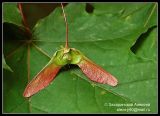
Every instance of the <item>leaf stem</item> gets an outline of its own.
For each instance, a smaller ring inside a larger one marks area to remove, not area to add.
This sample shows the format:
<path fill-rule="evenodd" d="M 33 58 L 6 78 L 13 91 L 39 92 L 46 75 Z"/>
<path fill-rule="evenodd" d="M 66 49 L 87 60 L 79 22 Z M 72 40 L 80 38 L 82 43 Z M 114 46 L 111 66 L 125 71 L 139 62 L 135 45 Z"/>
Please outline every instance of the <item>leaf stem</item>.
<path fill-rule="evenodd" d="M 22 4 L 20 3 L 18 3 L 18 6 L 20 13 L 21 14 L 23 23 L 28 34 L 31 35 L 31 32 L 29 28 L 28 24 L 26 20 L 26 18 L 23 13 L 22 6 Z"/>
<path fill-rule="evenodd" d="M 28 43 L 27 54 L 27 72 L 28 82 L 29 84 L 30 78 L 30 45 Z"/>
<path fill-rule="evenodd" d="M 66 41 L 65 48 L 66 48 L 70 47 L 68 45 L 68 25 L 66 16 L 64 10 L 63 4 L 61 3 L 62 10 L 63 12 L 64 20 L 66 24 Z"/>

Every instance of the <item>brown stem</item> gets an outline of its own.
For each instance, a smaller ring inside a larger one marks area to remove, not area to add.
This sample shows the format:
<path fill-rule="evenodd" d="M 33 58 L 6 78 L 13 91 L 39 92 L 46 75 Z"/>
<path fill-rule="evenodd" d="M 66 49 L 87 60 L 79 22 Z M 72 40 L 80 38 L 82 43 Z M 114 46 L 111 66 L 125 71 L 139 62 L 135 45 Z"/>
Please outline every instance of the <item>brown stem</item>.
<path fill-rule="evenodd" d="M 66 48 L 70 47 L 68 45 L 68 25 L 66 16 L 64 10 L 62 2 L 61 4 L 62 10 L 63 12 L 64 20 L 66 24 L 66 41 L 65 48 Z"/>
<path fill-rule="evenodd" d="M 22 4 L 20 3 L 18 3 L 18 7 L 20 11 L 21 17 L 22 15 L 22 20 L 28 34 L 29 33 L 31 36 L 31 31 L 30 30 L 27 22 L 25 17 L 23 13 L 22 6 Z"/>
<path fill-rule="evenodd" d="M 29 84 L 30 78 L 30 45 L 28 43 L 27 56 L 27 72 L 28 82 Z"/>

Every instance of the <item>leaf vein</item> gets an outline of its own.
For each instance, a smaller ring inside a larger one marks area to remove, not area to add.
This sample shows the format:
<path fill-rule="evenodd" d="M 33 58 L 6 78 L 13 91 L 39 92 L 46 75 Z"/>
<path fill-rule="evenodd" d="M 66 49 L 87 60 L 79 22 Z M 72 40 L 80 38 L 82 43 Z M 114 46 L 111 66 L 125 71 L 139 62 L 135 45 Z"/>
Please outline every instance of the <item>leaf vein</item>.
<path fill-rule="evenodd" d="M 99 106 L 97 101 L 96 92 L 95 93 L 96 90 L 94 86 L 94 96 L 95 102 L 100 112 L 101 112 L 101 108 Z"/>
<path fill-rule="evenodd" d="M 35 48 L 44 55 L 51 59 L 51 56 L 50 56 L 43 50 L 33 43 L 32 43 Z"/>
<path fill-rule="evenodd" d="M 156 6 L 156 2 L 155 5 L 154 5 L 152 10 L 151 11 L 151 12 L 144 25 L 145 28 L 150 19 L 152 15 L 154 10 L 155 10 Z"/>

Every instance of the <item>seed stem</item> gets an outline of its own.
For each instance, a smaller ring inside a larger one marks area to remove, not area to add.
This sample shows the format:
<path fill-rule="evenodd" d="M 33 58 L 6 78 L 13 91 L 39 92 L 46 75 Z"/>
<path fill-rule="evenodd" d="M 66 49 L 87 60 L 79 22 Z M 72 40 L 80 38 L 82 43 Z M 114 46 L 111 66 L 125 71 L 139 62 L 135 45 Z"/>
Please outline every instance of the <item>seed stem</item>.
<path fill-rule="evenodd" d="M 69 47 L 68 44 L 68 25 L 66 16 L 64 10 L 63 4 L 61 3 L 62 10 L 63 12 L 64 20 L 66 24 L 66 41 L 65 48 L 67 49 Z"/>

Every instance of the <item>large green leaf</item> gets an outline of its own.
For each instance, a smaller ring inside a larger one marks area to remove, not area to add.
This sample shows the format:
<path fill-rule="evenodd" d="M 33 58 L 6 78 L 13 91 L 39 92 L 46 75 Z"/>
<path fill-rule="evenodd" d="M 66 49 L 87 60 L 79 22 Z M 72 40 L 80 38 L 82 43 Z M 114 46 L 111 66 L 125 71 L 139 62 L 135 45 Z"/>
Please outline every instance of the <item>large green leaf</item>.
<path fill-rule="evenodd" d="M 102 4 L 93 4 L 94 8 L 93 13 L 86 13 L 85 8 L 86 4 L 70 4 L 65 7 L 65 11 L 67 15 L 69 27 L 69 46 L 79 49 L 81 51 L 89 58 L 111 73 L 118 79 L 119 83 L 116 87 L 111 87 L 107 85 L 99 84 L 91 82 L 80 70 L 77 66 L 68 65 L 63 68 L 57 76 L 53 83 L 32 97 L 28 99 L 23 98 L 22 94 L 26 85 L 28 80 L 32 78 L 45 66 L 52 56 L 55 51 L 59 49 L 61 45 L 64 45 L 65 41 L 65 24 L 61 8 L 58 8 L 47 17 L 38 21 L 33 30 L 33 34 L 32 41 L 24 38 L 24 35 L 18 35 L 22 38 L 17 40 L 17 44 L 12 44 L 13 40 L 5 38 L 4 47 L 4 52 L 7 57 L 7 62 L 15 69 L 13 74 L 4 71 L 4 83 L 3 88 L 4 108 L 4 112 L 40 112 L 45 113 L 49 112 L 56 113 L 102 113 L 141 112 L 157 112 L 157 71 L 156 66 L 157 62 L 155 58 L 157 56 L 156 47 L 157 40 L 156 35 L 156 4 L 148 3 L 143 5 L 136 4 L 135 7 L 131 4 L 124 5 L 112 4 L 107 3 L 103 5 L 102 10 L 99 6 Z M 135 105 L 130 107 L 117 105 L 127 105 L 128 102 Z M 151 106 L 136 106 L 135 103 L 144 105 L 147 104 Z M 143 44 L 138 45 L 140 38 Z M 147 50 L 152 46 L 152 47 L 147 55 Z M 125 9 L 125 12 L 120 12 L 118 11 Z M 18 43 L 19 41 L 23 42 L 20 46 Z M 8 30 L 12 27 L 8 26 Z M 108 8 L 111 4 L 113 6 Z M 141 36 L 142 34 L 147 36 Z M 7 53 L 10 53 L 8 57 Z M 14 77 L 12 78 L 6 78 L 8 77 Z M 105 12 L 108 10 L 109 13 Z M 121 109 L 122 111 L 117 111 Z"/>
<path fill-rule="evenodd" d="M 12 23 L 17 25 L 22 26 L 22 22 L 20 13 L 17 6 L 17 3 L 11 3 L 13 4 L 9 3 L 3 3 L 3 22 Z"/>

